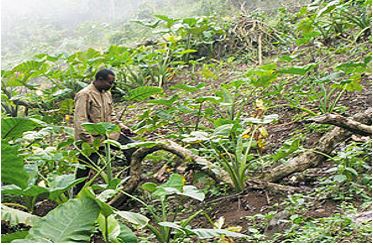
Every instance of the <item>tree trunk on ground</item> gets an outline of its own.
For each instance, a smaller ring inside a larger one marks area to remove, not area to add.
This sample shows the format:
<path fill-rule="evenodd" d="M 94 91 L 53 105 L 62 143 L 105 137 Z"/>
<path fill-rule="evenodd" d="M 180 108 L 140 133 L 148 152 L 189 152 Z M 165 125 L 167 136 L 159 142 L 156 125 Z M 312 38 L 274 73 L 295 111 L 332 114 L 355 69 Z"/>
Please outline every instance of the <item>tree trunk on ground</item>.
<path fill-rule="evenodd" d="M 313 149 L 309 151 L 305 152 L 290 160 L 286 163 L 278 166 L 270 170 L 270 172 L 263 174 L 259 179 L 270 182 L 276 182 L 289 175 L 295 172 L 300 172 L 305 170 L 311 167 L 315 167 L 326 158 L 323 154 L 329 155 L 336 147 L 339 143 L 344 141 L 349 138 L 353 134 L 352 132 L 342 128 L 336 127 L 330 132 L 324 135 L 320 140 L 318 145 Z M 361 113 L 356 114 L 353 118 L 353 120 L 360 122 L 364 124 L 371 124 L 371 117 L 372 109 L 370 108 L 365 111 Z M 321 152 L 321 154 L 316 152 Z"/>
<path fill-rule="evenodd" d="M 263 181 L 255 179 L 252 179 L 246 182 L 247 189 L 248 188 L 254 189 L 258 189 L 262 190 L 263 189 L 268 190 L 274 192 L 285 192 L 290 193 L 303 192 L 309 190 L 309 188 L 305 187 L 304 188 L 282 185 L 265 181 Z"/>
<path fill-rule="evenodd" d="M 148 155 L 157 151 L 162 150 L 167 151 L 176 155 L 187 162 L 190 162 L 198 166 L 217 182 L 218 180 L 216 176 L 220 173 L 214 173 L 211 169 L 212 163 L 201 157 L 193 154 L 190 150 L 186 149 L 174 142 L 167 140 L 165 140 L 153 147 L 147 148 L 141 148 L 135 151 L 132 156 L 130 166 L 130 177 L 129 181 L 125 183 L 122 190 L 128 193 L 132 193 L 137 187 L 140 181 L 140 176 L 142 172 L 141 164 L 144 158 Z M 125 202 L 127 197 L 124 194 L 120 193 L 112 199 L 109 204 L 114 206 L 119 207 Z"/>
<path fill-rule="evenodd" d="M 356 121 L 349 118 L 344 117 L 340 115 L 332 114 L 328 114 L 308 119 L 307 122 L 312 122 L 322 124 L 329 124 L 337 126 L 343 128 L 356 134 L 358 134 L 366 136 L 371 136 L 372 134 L 372 127 L 361 123 Z"/>

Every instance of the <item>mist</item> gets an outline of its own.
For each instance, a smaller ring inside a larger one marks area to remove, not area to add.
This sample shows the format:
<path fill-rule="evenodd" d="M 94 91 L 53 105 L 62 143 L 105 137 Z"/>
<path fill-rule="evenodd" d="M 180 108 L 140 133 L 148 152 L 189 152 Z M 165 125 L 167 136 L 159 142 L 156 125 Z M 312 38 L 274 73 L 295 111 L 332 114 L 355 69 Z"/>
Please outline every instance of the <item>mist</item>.
<path fill-rule="evenodd" d="M 45 0 L 1 0 L 1 31 L 2 43 L 1 48 L 3 65 L 14 63 L 29 58 L 38 53 L 45 53 L 72 52 L 88 48 L 103 49 L 113 43 L 113 38 L 120 33 L 129 38 L 122 38 L 120 43 L 114 43 L 127 45 L 136 41 L 131 37 L 133 33 L 144 31 L 144 39 L 149 36 L 149 30 L 143 31 L 140 27 L 127 25 L 131 19 L 151 19 L 154 14 L 163 14 L 173 17 L 184 17 L 197 14 L 201 15 L 208 14 L 211 9 L 217 9 L 226 10 L 227 3 L 238 6 L 244 2 L 246 8 L 261 8 L 270 6 L 274 8 L 281 7 L 281 3 L 290 1 L 264 0 L 248 0 L 244 1 L 234 0 L 124 0 L 56 0 L 51 1 Z"/>

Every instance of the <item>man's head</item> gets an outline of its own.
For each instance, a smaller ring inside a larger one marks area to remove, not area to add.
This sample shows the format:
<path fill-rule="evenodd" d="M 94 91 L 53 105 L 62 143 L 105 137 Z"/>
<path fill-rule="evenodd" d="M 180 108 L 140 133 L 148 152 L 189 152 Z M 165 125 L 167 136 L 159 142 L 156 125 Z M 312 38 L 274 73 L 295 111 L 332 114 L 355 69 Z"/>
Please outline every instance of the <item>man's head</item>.
<path fill-rule="evenodd" d="M 98 71 L 95 76 L 94 86 L 100 91 L 106 90 L 104 91 L 106 91 L 110 89 L 114 84 L 115 79 L 115 75 L 112 71 L 107 69 L 103 69 L 103 70 Z"/>

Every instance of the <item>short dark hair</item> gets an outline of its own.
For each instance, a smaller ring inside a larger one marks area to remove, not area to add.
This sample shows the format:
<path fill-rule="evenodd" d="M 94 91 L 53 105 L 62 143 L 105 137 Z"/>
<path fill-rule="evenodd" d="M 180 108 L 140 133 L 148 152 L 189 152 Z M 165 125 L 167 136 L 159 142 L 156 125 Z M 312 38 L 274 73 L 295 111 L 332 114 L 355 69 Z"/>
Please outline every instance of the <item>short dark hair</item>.
<path fill-rule="evenodd" d="M 115 76 L 114 72 L 108 69 L 103 69 L 99 71 L 98 71 L 95 76 L 95 79 L 97 80 L 104 79 L 102 80 L 107 80 L 109 75 L 111 75 L 115 77 Z"/>

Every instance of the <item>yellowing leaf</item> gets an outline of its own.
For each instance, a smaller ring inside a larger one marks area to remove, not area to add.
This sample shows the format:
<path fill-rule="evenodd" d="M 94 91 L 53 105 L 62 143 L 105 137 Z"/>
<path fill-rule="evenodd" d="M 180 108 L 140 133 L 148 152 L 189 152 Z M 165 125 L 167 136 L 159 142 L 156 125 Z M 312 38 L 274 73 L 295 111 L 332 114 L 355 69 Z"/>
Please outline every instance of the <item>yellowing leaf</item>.
<path fill-rule="evenodd" d="M 264 148 L 266 144 L 265 140 L 263 139 L 259 139 L 257 140 L 257 144 L 259 148 L 260 149 L 264 149 Z"/>
<path fill-rule="evenodd" d="M 241 226 L 230 226 L 226 229 L 229 231 L 234 232 L 241 232 L 242 228 Z"/>
<path fill-rule="evenodd" d="M 214 223 L 214 227 L 217 229 L 222 229 L 222 228 L 224 224 L 225 220 L 224 216 L 222 216 L 215 222 Z"/>
<path fill-rule="evenodd" d="M 262 137 L 263 138 L 267 138 L 269 135 L 267 130 L 265 129 L 267 128 L 261 127 L 257 130 L 259 130 L 260 134 Z"/>
<path fill-rule="evenodd" d="M 266 106 L 265 108 L 263 100 L 259 99 L 257 99 L 255 103 L 256 105 L 257 110 L 266 110 Z"/>

